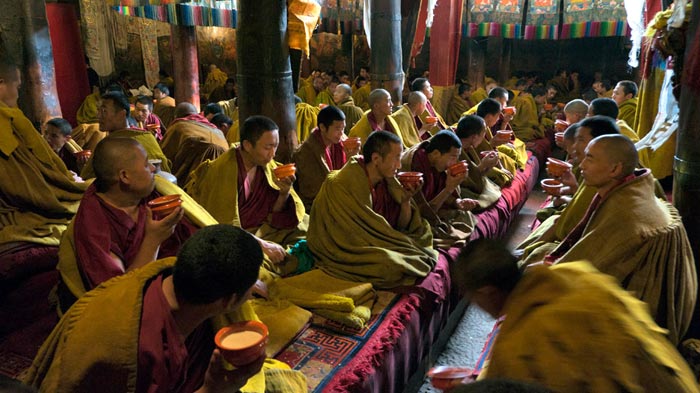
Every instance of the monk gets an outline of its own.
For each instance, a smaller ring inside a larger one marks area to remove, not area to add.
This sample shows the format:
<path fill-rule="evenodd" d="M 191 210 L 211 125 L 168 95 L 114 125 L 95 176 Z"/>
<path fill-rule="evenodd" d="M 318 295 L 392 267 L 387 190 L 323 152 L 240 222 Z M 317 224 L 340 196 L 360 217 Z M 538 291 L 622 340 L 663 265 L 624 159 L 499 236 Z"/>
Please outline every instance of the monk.
<path fill-rule="evenodd" d="M 575 99 L 568 102 L 565 106 L 563 111 L 565 116 L 565 120 L 569 125 L 580 122 L 582 120 L 588 115 L 589 106 L 584 100 L 580 99 Z"/>
<path fill-rule="evenodd" d="M 613 90 L 612 99 L 617 103 L 619 110 L 619 115 L 618 117 L 632 127 L 634 127 L 634 123 L 637 107 L 637 97 L 638 88 L 635 82 L 627 80 L 624 80 L 617 83 L 617 84 Z"/>
<path fill-rule="evenodd" d="M 99 122 L 101 131 L 107 132 L 108 137 L 126 137 L 134 139 L 140 143 L 146 151 L 149 159 L 161 161 L 160 165 L 162 170 L 166 172 L 170 172 L 170 160 L 164 155 L 153 134 L 145 130 L 135 129 L 129 128 L 128 121 L 130 114 L 130 106 L 126 96 L 118 92 L 109 92 L 102 96 L 99 114 Z M 85 179 L 95 178 L 91 157 L 86 164 L 81 172 L 81 177 Z"/>
<path fill-rule="evenodd" d="M 369 80 L 359 80 L 356 82 L 362 85 L 358 86 L 353 92 L 352 96 L 354 100 L 356 105 L 364 111 L 370 110 L 371 106 L 369 102 L 369 96 L 372 90 Z"/>
<path fill-rule="evenodd" d="M 529 268 L 523 272 L 518 269 L 517 260 L 503 245 L 493 240 L 479 239 L 467 245 L 451 268 L 451 276 L 454 284 L 466 297 L 495 318 L 504 318 L 492 348 L 490 362 L 480 376 L 485 380 L 505 378 L 534 383 L 558 392 L 696 392 L 699 388 L 695 377 L 685 361 L 664 335 L 664 331 L 650 317 L 647 306 L 622 289 L 613 277 L 603 273 L 587 262 L 579 260 L 549 267 L 540 265 Z"/>
<path fill-rule="evenodd" d="M 296 102 L 297 97 L 295 95 L 295 110 L 296 120 L 297 138 L 299 142 L 303 142 L 309 137 L 311 133 L 317 126 L 316 119 L 320 110 L 318 106 L 308 104 L 300 100 Z M 228 140 L 232 142 L 238 142 L 238 140 L 232 140 L 233 133 L 229 132 L 227 136 Z"/>
<path fill-rule="evenodd" d="M 342 142 L 347 139 L 344 134 L 345 120 L 343 112 L 338 108 L 329 106 L 320 111 L 317 120 L 318 126 L 307 140 L 302 143 L 293 155 L 293 160 L 297 165 L 296 182 L 296 189 L 307 211 L 310 211 L 313 201 L 330 171 L 342 169 L 348 158 L 358 154 L 361 146 L 359 143 L 353 144 Z"/>
<path fill-rule="evenodd" d="M 70 171 L 76 174 L 80 172 L 80 168 L 85 164 L 87 158 L 79 158 L 74 154 L 83 150 L 71 138 L 72 129 L 70 123 L 66 120 L 62 118 L 53 118 L 46 123 L 46 130 L 44 135 L 51 148 L 59 157 Z"/>
<path fill-rule="evenodd" d="M 93 391 L 154 392 L 168 391 L 191 392 L 239 391 L 247 380 L 260 371 L 266 357 L 262 356 L 249 365 L 230 370 L 225 368 L 221 354 L 214 344 L 214 332 L 210 320 L 214 317 L 237 309 L 246 301 L 257 278 L 262 258 L 260 247 L 253 236 L 229 225 L 215 225 L 201 230 L 185 243 L 177 257 L 160 260 L 107 282 L 84 297 L 66 313 L 39 351 L 24 381 L 44 392 L 84 392 Z"/>
<path fill-rule="evenodd" d="M 654 179 L 648 169 L 637 170 L 637 150 L 627 137 L 620 135 L 605 135 L 593 139 L 588 145 L 580 165 L 582 175 L 587 185 L 597 191 L 583 218 L 547 257 L 545 261 L 561 264 L 587 259 L 598 269 L 615 277 L 624 288 L 649 305 L 651 314 L 660 326 L 668 329 L 669 340 L 675 344 L 679 344 L 689 325 L 694 310 L 697 293 L 697 280 L 695 263 L 685 229 L 677 210 L 670 204 L 657 198 L 654 193 Z"/>
<path fill-rule="evenodd" d="M 639 136 L 624 119 L 618 118 L 620 114 L 618 106 L 614 100 L 610 98 L 597 98 L 592 101 L 589 107 L 588 114 L 590 116 L 600 115 L 609 117 L 615 120 L 620 130 L 620 133 L 626 136 L 635 143 L 639 141 Z"/>
<path fill-rule="evenodd" d="M 402 170 L 423 173 L 424 182 L 420 192 L 414 198 L 419 206 L 423 217 L 431 224 L 435 247 L 444 248 L 465 245 L 476 223 L 476 219 L 469 211 L 477 207 L 479 202 L 470 198 L 464 198 L 460 196 L 459 185 L 468 177 L 468 167 L 462 172 L 454 174 L 450 171 L 449 167 L 457 163 L 462 149 L 461 139 L 451 130 L 442 130 L 429 139 L 418 144 L 405 152 L 402 156 Z"/>
<path fill-rule="evenodd" d="M 353 93 L 358 89 L 367 84 L 369 84 L 370 78 L 370 71 L 369 67 L 365 66 L 360 66 L 360 72 L 353 81 L 352 86 Z"/>
<path fill-rule="evenodd" d="M 174 118 L 174 115 L 176 103 L 174 98 L 170 97 L 170 90 L 166 84 L 159 83 L 154 86 L 153 91 L 154 104 L 153 113 L 157 115 L 161 120 L 162 124 L 167 127 Z"/>
<path fill-rule="evenodd" d="M 473 91 L 470 97 L 470 101 L 473 103 L 478 103 L 489 97 L 488 96 L 488 93 L 494 88 L 498 86 L 498 82 L 492 78 L 486 76 L 484 87 L 480 87 Z"/>
<path fill-rule="evenodd" d="M 207 121 L 211 121 L 211 120 L 216 114 L 223 113 L 223 108 L 217 103 L 209 103 L 204 106 L 202 113 L 204 117 L 205 117 Z M 177 111 L 177 107 L 176 110 L 176 116 L 183 113 Z M 182 116 L 177 116 L 180 117 Z"/>
<path fill-rule="evenodd" d="M 300 83 L 299 89 L 297 94 L 302 100 L 304 102 L 310 105 L 317 106 L 316 102 L 316 98 L 319 93 L 325 88 L 323 80 L 319 73 L 319 75 L 312 78 L 310 82 Z"/>
<path fill-rule="evenodd" d="M 486 152 L 485 155 L 492 151 L 497 151 L 499 159 L 499 164 L 492 168 L 488 175 L 488 177 L 501 187 L 508 186 L 514 177 L 514 174 L 518 167 L 517 161 L 509 154 L 497 150 L 499 146 L 509 143 L 509 141 L 493 133 L 490 127 L 494 126 L 500 118 L 502 107 L 500 103 L 493 99 L 487 98 L 478 105 L 476 115 L 484 119 L 487 129 L 485 137 L 477 148 L 478 153 Z"/>
<path fill-rule="evenodd" d="M 430 132 L 431 135 L 439 131 L 447 128 L 447 124 L 442 117 L 434 108 L 430 100 L 433 99 L 434 91 L 430 83 L 427 78 L 416 78 L 411 84 L 411 91 L 420 92 L 424 94 L 427 99 L 424 112 L 420 114 L 419 119 L 422 123 L 433 123 L 432 119 L 436 119 Z"/>
<path fill-rule="evenodd" d="M 420 184 L 402 187 L 394 176 L 400 165 L 402 142 L 396 135 L 386 131 L 372 132 L 364 144 L 362 156 L 353 157 L 341 170 L 332 172 L 324 183 L 313 204 L 309 222 L 308 246 L 315 257 L 317 265 L 326 273 L 346 280 L 372 283 L 376 288 L 393 288 L 398 286 L 414 284 L 417 278 L 425 277 L 435 265 L 437 254 L 432 248 L 432 237 L 429 224 L 421 218 L 418 207 L 410 201 L 420 188 Z"/>
<path fill-rule="evenodd" d="M 613 92 L 611 88 L 611 81 L 607 79 L 603 79 L 599 81 L 594 81 L 592 84 L 592 89 L 596 94 L 598 98 L 612 98 Z"/>
<path fill-rule="evenodd" d="M 225 85 L 228 75 L 220 69 L 218 67 L 216 64 L 209 64 L 209 71 L 206 78 L 205 83 L 202 89 L 202 94 L 207 97 L 217 88 Z"/>
<path fill-rule="evenodd" d="M 595 116 L 586 119 L 579 123 L 569 158 L 574 167 L 572 171 L 563 175 L 560 179 L 564 185 L 572 190 L 573 194 L 571 201 L 561 212 L 548 218 L 520 244 L 515 249 L 523 250 L 522 259 L 525 264 L 539 262 L 550 252 L 568 235 L 584 216 L 595 194 L 595 189 L 587 185 L 577 169 L 585 154 L 585 150 L 591 140 L 602 135 L 608 135 L 619 134 L 619 129 L 611 119 L 603 116 Z"/>
<path fill-rule="evenodd" d="M 85 124 L 94 123 L 98 122 L 98 111 L 99 103 L 101 96 L 101 92 L 98 86 L 93 86 L 91 94 L 86 97 L 76 113 L 76 119 L 79 124 Z"/>
<path fill-rule="evenodd" d="M 403 105 L 397 110 L 391 116 L 397 124 L 406 148 L 410 148 L 431 137 L 430 130 L 434 129 L 437 122 L 437 118 L 431 119 L 431 122 L 423 122 L 420 117 L 425 111 L 428 101 L 425 95 L 419 91 L 411 91 L 408 96 L 407 103 Z"/>
<path fill-rule="evenodd" d="M 460 184 L 460 194 L 462 198 L 468 198 L 476 200 L 479 203 L 477 209 L 485 209 L 492 205 L 500 198 L 501 194 L 500 188 L 486 176 L 490 171 L 499 164 L 499 159 L 498 154 L 494 151 L 488 152 L 482 157 L 476 149 L 481 145 L 485 137 L 487 130 L 486 123 L 481 117 L 474 115 L 468 115 L 461 118 L 455 131 L 462 144 L 462 150 L 460 154 L 460 159 L 465 160 L 468 164 L 467 178 Z"/>
<path fill-rule="evenodd" d="M 216 88 L 212 91 L 207 100 L 212 103 L 216 103 L 220 101 L 226 101 L 235 98 L 237 95 L 237 91 L 236 80 L 233 78 L 227 78 L 224 85 Z"/>
<path fill-rule="evenodd" d="M 241 227 L 256 235 L 264 252 L 272 264 L 265 267 L 283 275 L 291 273 L 296 267 L 281 245 L 289 246 L 305 236 L 307 223 L 304 205 L 292 187 L 296 177 L 292 175 L 280 178 L 274 175 L 273 171 L 279 164 L 273 160 L 279 141 L 278 126 L 269 118 L 262 116 L 252 116 L 245 121 L 241 128 L 241 142 L 236 148 L 232 148 L 215 160 L 203 162 L 197 169 L 192 172 L 190 180 L 184 189 L 219 222 Z"/>
<path fill-rule="evenodd" d="M 153 98 L 144 95 L 137 97 L 134 103 L 134 108 L 133 117 L 136 122 L 139 129 L 145 129 L 152 133 L 159 142 L 163 139 L 166 129 L 160 118 L 153 111 Z"/>
<path fill-rule="evenodd" d="M 548 85 L 552 86 L 556 91 L 554 96 L 547 99 L 553 102 L 567 102 L 570 98 L 573 87 L 572 83 L 573 79 L 567 70 L 563 69 L 558 69 L 555 75 L 552 79 L 548 81 Z"/>
<path fill-rule="evenodd" d="M 363 116 L 351 130 L 349 134 L 350 137 L 359 137 L 363 140 L 366 140 L 372 132 L 383 130 L 391 132 L 395 134 L 401 139 L 401 132 L 397 123 L 391 116 L 393 109 L 393 105 L 390 93 L 383 89 L 375 89 L 370 94 L 368 98 L 368 102 L 371 109 L 363 115 Z"/>
<path fill-rule="evenodd" d="M 520 139 L 526 142 L 535 139 L 544 137 L 544 126 L 541 124 L 539 116 L 538 105 L 544 104 L 546 92 L 542 87 L 534 87 L 527 91 L 522 91 L 513 101 L 513 105 L 517 109 L 511 124 L 516 135 Z"/>
<path fill-rule="evenodd" d="M 93 162 L 96 176 L 95 180 L 86 190 L 75 218 L 64 235 L 59 252 L 59 265 L 62 281 L 61 288 L 69 290 L 61 300 L 61 309 L 66 310 L 78 298 L 108 279 L 143 266 L 154 260 L 175 255 L 184 241 L 196 231 L 197 227 L 188 219 L 183 219 L 184 211 L 180 206 L 163 218 L 153 215 L 145 202 L 162 195 L 156 191 L 155 167 L 149 163 L 144 149 L 135 140 L 127 138 L 106 138 L 97 145 Z"/>
<path fill-rule="evenodd" d="M 316 97 L 315 101 L 315 105 L 318 106 L 335 105 L 334 96 L 335 91 L 336 87 L 341 83 L 337 77 L 338 76 L 333 76 L 329 79 L 328 83 L 324 83 L 324 89 L 319 92 Z"/>
<path fill-rule="evenodd" d="M 58 246 L 62 233 L 77 210 L 80 199 L 87 185 L 74 177 L 33 126 L 31 122 L 17 107 L 21 78 L 19 68 L 3 58 L 0 62 L 0 183 L 2 187 L 0 194 L 0 249 L 7 250 L 24 242 L 44 246 Z"/>
<path fill-rule="evenodd" d="M 455 90 L 447 110 L 446 120 L 449 125 L 458 122 L 464 112 L 465 112 L 474 105 L 470 100 L 470 96 L 472 91 L 472 86 L 468 83 L 459 83 L 457 89 Z"/>
<path fill-rule="evenodd" d="M 361 108 L 355 105 L 350 86 L 346 84 L 339 84 L 335 89 L 333 96 L 334 104 L 344 113 L 346 125 L 345 128 L 345 133 L 348 134 L 350 130 L 363 116 L 363 112 Z"/>
<path fill-rule="evenodd" d="M 178 153 L 182 151 L 182 147 L 186 140 L 192 138 L 218 147 L 224 151 L 228 151 L 229 145 L 223 132 L 219 129 L 204 116 L 199 114 L 193 104 L 186 102 L 182 102 L 176 106 L 175 118 L 171 123 L 167 133 L 161 144 L 162 151 L 168 159 L 174 161 Z M 177 168 L 173 169 L 177 172 Z"/>

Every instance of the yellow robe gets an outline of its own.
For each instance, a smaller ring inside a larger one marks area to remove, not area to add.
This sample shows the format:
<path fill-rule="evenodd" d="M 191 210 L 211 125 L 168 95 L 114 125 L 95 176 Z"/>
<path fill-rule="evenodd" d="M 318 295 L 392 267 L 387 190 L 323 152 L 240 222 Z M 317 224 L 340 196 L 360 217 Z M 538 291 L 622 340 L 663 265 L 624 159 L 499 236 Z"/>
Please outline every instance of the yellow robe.
<path fill-rule="evenodd" d="M 349 134 L 350 130 L 361 119 L 363 115 L 363 110 L 359 106 L 355 105 L 354 100 L 352 96 L 348 96 L 346 100 L 336 106 L 345 114 L 346 127 L 345 128 L 345 134 Z"/>
<path fill-rule="evenodd" d="M 461 118 L 465 112 L 469 110 L 471 106 L 471 102 L 467 101 L 461 97 L 457 93 L 456 89 L 455 92 L 451 100 L 447 111 L 446 118 L 447 124 L 456 124 Z"/>
<path fill-rule="evenodd" d="M 638 142 L 639 141 L 639 137 L 635 131 L 630 127 L 628 123 L 621 119 L 620 119 L 616 121 L 616 123 L 619 128 L 622 135 L 626 136 L 634 143 Z"/>
<path fill-rule="evenodd" d="M 165 136 L 161 142 L 161 148 L 164 155 L 173 163 L 175 158 L 182 148 L 184 142 L 188 139 L 195 139 L 218 146 L 225 150 L 228 150 L 229 144 L 222 132 L 218 129 L 193 120 L 179 120 L 169 127 Z"/>
<path fill-rule="evenodd" d="M 636 97 L 627 100 L 623 102 L 619 106 L 619 110 L 618 119 L 625 121 L 629 125 L 634 125 L 637 108 L 637 104 L 638 100 Z"/>
<path fill-rule="evenodd" d="M 175 119 L 175 111 L 176 103 L 173 97 L 167 96 L 159 100 L 155 103 L 153 111 L 160 119 L 162 124 L 167 128 L 171 121 Z"/>
<path fill-rule="evenodd" d="M 87 123 L 83 124 L 80 124 L 71 131 L 71 138 L 84 150 L 94 150 L 98 143 L 107 136 L 107 132 L 100 131 L 99 127 L 99 123 Z"/>
<path fill-rule="evenodd" d="M 479 202 L 479 207 L 475 211 L 483 210 L 496 203 L 501 196 L 501 188 L 486 176 L 482 176 L 478 168 L 481 162 L 479 154 L 473 147 L 469 147 L 460 151 L 460 160 L 467 160 L 469 167 L 468 177 L 460 184 L 460 197 L 474 199 Z"/>
<path fill-rule="evenodd" d="M 171 172 L 171 162 L 164 154 L 154 136 L 149 132 L 130 129 L 123 129 L 121 130 L 113 131 L 108 133 L 108 137 L 130 138 L 135 140 L 141 144 L 146 151 L 148 159 L 156 159 L 161 160 L 161 170 L 165 172 Z M 91 157 L 85 165 L 80 174 L 83 179 L 90 179 L 95 177 L 94 169 L 92 164 L 93 158 Z"/>
<path fill-rule="evenodd" d="M 432 237 L 429 224 L 420 217 L 417 207 L 413 206 L 413 213 L 408 229 L 404 232 L 393 229 L 382 215 L 375 212 L 372 208 L 371 194 L 367 176 L 356 158 L 352 158 L 341 170 L 331 172 L 315 199 L 310 217 L 309 230 L 307 239 L 309 247 L 316 259 L 317 266 L 330 275 L 346 280 L 372 283 L 375 288 L 389 288 L 414 284 L 417 278 L 425 277 L 435 265 L 438 253 L 432 248 Z M 389 192 L 397 202 L 402 188 L 396 179 L 389 179 Z"/>
<path fill-rule="evenodd" d="M 317 106 L 323 104 L 331 106 L 335 106 L 335 102 L 334 101 L 331 93 L 326 89 L 317 94 L 315 99 L 314 101 L 314 105 Z"/>
<path fill-rule="evenodd" d="M 97 93 L 93 93 L 87 96 L 79 108 L 76 114 L 76 119 L 79 124 L 92 123 L 98 123 L 98 118 L 97 114 L 98 110 L 98 104 L 100 100 L 100 95 L 98 91 Z"/>
<path fill-rule="evenodd" d="M 396 123 L 405 147 L 409 148 L 422 142 L 419 132 L 417 128 L 413 113 L 408 106 L 408 104 L 404 104 L 390 116 Z"/>
<path fill-rule="evenodd" d="M 493 345 L 491 360 L 483 378 L 506 378 L 539 384 L 557 392 L 698 392 L 697 382 L 686 362 L 664 336 L 664 332 L 650 317 L 646 306 L 619 287 L 614 278 L 599 272 L 587 262 L 572 262 L 565 265 L 529 268 L 509 296 L 503 310 L 505 320 Z"/>
<path fill-rule="evenodd" d="M 470 101 L 477 104 L 484 100 L 484 99 L 488 98 L 488 94 L 485 90 L 484 88 L 480 87 L 474 91 L 470 96 Z"/>
<path fill-rule="evenodd" d="M 34 128 L 29 119 L 25 117 L 21 110 L 0 104 L 0 186 L 0 245 L 11 242 L 23 241 L 43 245 L 58 246 L 62 233 L 77 210 L 84 191 L 87 187 L 87 183 L 76 183 L 63 162 Z"/>
<path fill-rule="evenodd" d="M 368 99 L 369 95 L 372 91 L 369 82 L 367 84 L 356 90 L 352 95 L 356 105 L 358 106 L 364 111 L 370 110 Z"/>
<path fill-rule="evenodd" d="M 296 95 L 301 98 L 303 102 L 304 102 L 310 105 L 315 105 L 315 101 L 316 99 L 317 93 L 312 84 L 310 83 L 302 83 Z"/>
<path fill-rule="evenodd" d="M 516 114 L 510 123 L 517 137 L 526 142 L 535 139 L 540 138 L 544 136 L 544 129 L 540 123 L 537 106 L 531 94 L 521 94 L 513 100 L 513 104 L 516 108 Z"/>
<path fill-rule="evenodd" d="M 311 137 L 302 143 L 293 155 L 293 160 L 296 164 L 297 169 L 296 176 L 296 188 L 297 192 L 304 204 L 306 211 L 310 211 L 313 201 L 330 171 L 329 167 L 325 160 L 325 147 L 318 137 Z"/>
<path fill-rule="evenodd" d="M 295 109 L 297 130 L 297 139 L 300 144 L 308 138 L 311 133 L 317 126 L 317 117 L 320 110 L 317 106 L 304 103 L 300 103 L 295 105 Z"/>
<path fill-rule="evenodd" d="M 216 68 L 207 75 L 204 86 L 201 93 L 208 95 L 210 94 L 217 88 L 225 85 L 228 75 L 218 68 Z"/>
<path fill-rule="evenodd" d="M 370 112 L 368 110 L 357 123 L 350 131 L 349 136 L 352 137 L 360 137 L 363 144 L 374 130 L 372 128 L 367 117 Z M 397 133 L 398 137 L 402 140 L 402 145 L 406 146 L 406 143 L 404 143 L 402 137 L 400 127 L 392 116 L 387 116 L 385 120 L 387 122 L 392 126 L 393 132 Z"/>

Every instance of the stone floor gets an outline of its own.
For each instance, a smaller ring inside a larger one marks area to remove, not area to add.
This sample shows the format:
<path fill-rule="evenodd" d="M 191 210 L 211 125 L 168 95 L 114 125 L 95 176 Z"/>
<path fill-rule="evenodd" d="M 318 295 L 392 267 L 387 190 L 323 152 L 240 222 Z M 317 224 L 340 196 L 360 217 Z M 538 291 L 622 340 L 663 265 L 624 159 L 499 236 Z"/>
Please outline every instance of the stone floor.
<path fill-rule="evenodd" d="M 469 305 L 461 321 L 447 344 L 445 349 L 435 362 L 435 366 L 443 365 L 473 367 L 479 357 L 488 334 L 493 328 L 494 319 L 476 306 Z M 509 247 L 513 248 L 528 236 L 531 230 L 531 226 L 535 218 L 536 212 L 547 196 L 541 190 L 538 184 L 533 191 L 509 231 L 505 238 Z M 441 391 L 432 387 L 427 377 L 419 391 L 419 393 L 432 393 Z"/>

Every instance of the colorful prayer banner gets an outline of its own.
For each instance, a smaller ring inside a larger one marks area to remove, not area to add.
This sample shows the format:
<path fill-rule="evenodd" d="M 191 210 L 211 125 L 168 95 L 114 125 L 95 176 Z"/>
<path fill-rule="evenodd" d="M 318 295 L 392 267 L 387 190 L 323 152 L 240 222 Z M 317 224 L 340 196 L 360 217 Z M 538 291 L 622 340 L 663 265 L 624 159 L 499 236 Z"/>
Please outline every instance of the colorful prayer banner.
<path fill-rule="evenodd" d="M 533 39 L 558 39 L 559 9 L 559 0 L 531 0 L 527 12 L 526 23 L 524 34 L 524 39 L 532 40 Z"/>
<path fill-rule="evenodd" d="M 626 13 L 623 0 L 564 0 L 563 18 L 563 22 L 559 39 L 594 37 L 601 37 L 622 36 L 629 35 L 629 28 L 626 22 Z"/>
<path fill-rule="evenodd" d="M 522 33 L 522 25 L 524 0 L 469 0 L 468 5 L 466 23 L 463 27 L 463 34 L 469 37 L 486 36 L 492 36 L 506 38 L 520 38 Z"/>
<path fill-rule="evenodd" d="M 234 0 L 213 1 L 215 0 L 184 2 L 172 0 L 107 0 L 114 10 L 123 15 L 140 17 L 183 26 L 209 26 L 235 28 L 237 21 L 236 4 Z"/>

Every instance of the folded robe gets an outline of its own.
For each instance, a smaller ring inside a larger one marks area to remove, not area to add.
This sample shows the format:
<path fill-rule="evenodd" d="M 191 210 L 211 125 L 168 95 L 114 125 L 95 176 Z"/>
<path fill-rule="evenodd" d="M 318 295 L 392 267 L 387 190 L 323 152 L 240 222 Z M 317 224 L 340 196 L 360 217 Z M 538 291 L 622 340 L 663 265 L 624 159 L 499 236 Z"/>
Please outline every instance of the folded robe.
<path fill-rule="evenodd" d="M 382 215 L 375 212 L 372 208 L 371 192 L 367 177 L 361 164 L 353 156 L 342 170 L 331 172 L 316 198 L 310 215 L 309 232 L 307 239 L 309 247 L 317 261 L 317 266 L 332 276 L 351 281 L 369 282 L 378 288 L 391 288 L 415 283 L 416 278 L 426 276 L 436 264 L 437 253 L 432 248 L 432 235 L 427 222 L 422 219 L 416 207 L 413 207 L 413 214 L 407 231 L 403 232 L 393 229 Z M 394 199 L 398 201 L 402 188 L 396 179 L 388 179 L 389 191 Z"/>
<path fill-rule="evenodd" d="M 355 104 L 359 107 L 364 111 L 370 110 L 368 99 L 369 95 L 371 92 L 371 85 L 369 82 L 355 91 L 354 91 L 352 95 Z"/>
<path fill-rule="evenodd" d="M 179 118 L 174 120 L 167 128 L 167 132 L 164 138 L 161 142 L 161 148 L 164 155 L 173 163 L 178 153 L 183 147 L 185 141 L 190 138 L 195 139 L 218 146 L 225 150 L 228 150 L 229 144 L 222 132 L 211 123 L 208 125 L 200 121 L 183 118 Z M 205 121 L 207 119 L 202 117 Z"/>
<path fill-rule="evenodd" d="M 634 124 L 635 120 L 636 112 L 637 110 L 638 98 L 635 97 L 624 101 L 619 105 L 618 119 L 625 121 L 629 125 Z"/>
<path fill-rule="evenodd" d="M 83 150 L 94 150 L 98 143 L 107 136 L 107 132 L 99 131 L 99 123 L 83 123 L 85 124 L 80 124 L 71 131 L 71 139 L 77 143 Z"/>
<path fill-rule="evenodd" d="M 453 124 L 457 123 L 466 111 L 472 106 L 471 102 L 466 100 L 458 95 L 458 89 L 455 90 L 447 110 L 446 119 L 447 124 Z"/>
<path fill-rule="evenodd" d="M 371 111 L 367 111 L 351 130 L 349 134 L 350 137 L 360 137 L 364 145 L 364 143 L 372 132 L 381 130 L 373 127 L 372 123 L 369 118 L 372 112 Z M 402 135 L 399 126 L 391 115 L 385 118 L 385 123 L 387 123 L 391 129 L 385 130 L 395 134 L 402 140 Z M 403 140 L 401 145 L 406 146 Z"/>
<path fill-rule="evenodd" d="M 479 207 L 475 209 L 477 211 L 486 209 L 498 201 L 501 196 L 501 191 L 500 187 L 487 177 L 482 176 L 478 168 L 481 162 L 479 154 L 473 147 L 468 147 L 467 152 L 463 149 L 460 153 L 460 160 L 466 160 L 469 167 L 468 177 L 460 184 L 460 194 L 462 198 L 469 198 L 479 201 Z"/>
<path fill-rule="evenodd" d="M 317 126 L 317 117 L 320 110 L 317 106 L 304 103 L 300 103 L 295 106 L 297 137 L 299 143 L 303 142 L 308 138 L 311 133 Z"/>
<path fill-rule="evenodd" d="M 422 139 L 417 128 L 413 113 L 408 106 L 408 104 L 404 104 L 390 116 L 397 123 L 397 129 L 400 134 L 406 148 L 410 148 L 422 142 Z"/>
<path fill-rule="evenodd" d="M 338 109 L 340 109 L 345 115 L 346 126 L 345 129 L 345 133 L 349 134 L 350 129 L 360 120 L 363 115 L 363 110 L 358 106 L 356 106 L 352 97 L 353 96 L 348 96 L 345 100 L 337 105 Z"/>

